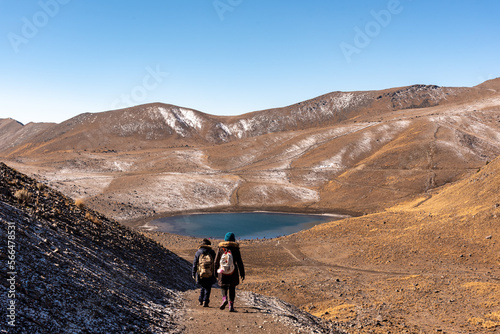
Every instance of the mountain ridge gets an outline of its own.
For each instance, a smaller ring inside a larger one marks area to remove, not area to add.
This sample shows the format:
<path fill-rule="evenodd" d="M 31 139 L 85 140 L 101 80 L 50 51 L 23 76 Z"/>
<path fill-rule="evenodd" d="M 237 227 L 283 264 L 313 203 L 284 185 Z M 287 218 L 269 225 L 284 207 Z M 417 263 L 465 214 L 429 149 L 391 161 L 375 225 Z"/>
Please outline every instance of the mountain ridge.
<path fill-rule="evenodd" d="M 85 114 L 48 136 L 41 133 L 0 153 L 0 160 L 37 178 L 30 188 L 35 193 L 47 183 L 65 194 L 68 203 L 76 199 L 134 229 L 155 228 L 153 224 L 143 225 L 153 218 L 185 212 L 264 210 L 302 212 L 336 212 L 346 209 L 360 216 L 325 224 L 279 239 L 243 241 L 248 274 L 243 288 L 279 296 L 319 317 L 341 322 L 349 332 L 433 332 L 438 331 L 482 333 L 499 328 L 498 239 L 500 143 L 500 80 L 496 79 L 471 88 L 443 89 L 436 86 L 413 86 L 391 89 L 371 95 L 371 107 L 344 108 L 346 119 L 333 119 L 340 114 L 327 102 L 328 113 L 321 112 L 323 97 L 303 105 L 305 114 L 332 115 L 331 123 L 312 118 L 296 127 L 299 118 L 287 118 L 297 107 L 284 108 L 272 116 L 272 112 L 256 112 L 246 116 L 211 116 L 173 108 L 162 113 L 163 104 L 131 109 L 128 118 L 136 120 L 135 111 L 164 126 L 151 128 L 125 122 L 117 124 L 115 136 L 88 134 L 82 124 L 98 124 L 103 118 Z M 190 261 L 195 250 L 195 239 L 154 232 L 145 233 Z M 49 229 L 57 229 L 66 224 L 53 219 L 56 213 L 51 207 L 40 205 Z M 234 125 L 231 140 L 212 143 L 205 138 L 226 132 L 223 126 Z M 26 217 L 22 212 L 12 211 L 0 201 L 0 217 Z M 60 252 L 44 244 L 39 244 L 50 256 L 57 257 Z M 0 186 L 0 200 L 14 193 Z M 9 182 L 7 187 L 22 187 L 26 181 Z M 90 233 L 94 239 L 106 238 L 105 234 Z M 277 114 L 286 121 L 272 125 Z M 155 131 L 171 137 L 154 139 Z M 92 231 L 92 220 L 81 223 Z M 25 234 L 35 234 L 27 223 Z M 196 121 L 197 117 L 208 123 L 207 127 Z M 238 139 L 236 130 L 245 130 Z M 16 130 L 20 126 L 8 121 Z"/>
<path fill-rule="evenodd" d="M 29 135 L 21 136 L 22 128 L 16 125 L 17 136 L 14 142 L 5 137 L 0 150 L 0 158 L 27 173 L 35 174 L 66 194 L 75 198 L 84 198 L 96 209 L 120 221 L 135 221 L 169 214 L 210 210 L 286 210 L 295 212 L 338 213 L 349 212 L 359 214 L 375 212 L 466 177 L 500 154 L 500 94 L 493 88 L 500 85 L 500 78 L 472 88 L 445 88 L 428 85 L 417 85 L 366 92 L 334 92 L 286 107 L 254 112 L 237 116 L 213 116 L 191 109 L 158 103 L 93 114 L 82 114 L 60 124 L 37 128 Z"/>
<path fill-rule="evenodd" d="M 20 154 L 25 151 L 29 152 L 45 150 L 56 150 L 57 146 L 52 142 L 59 137 L 69 143 L 63 149 L 83 149 L 82 140 L 91 150 L 93 146 L 110 146 L 117 145 L 117 138 L 129 137 L 142 142 L 153 141 L 178 141 L 181 145 L 190 144 L 217 144 L 249 137 L 254 137 L 270 133 L 319 127 L 333 124 L 358 117 L 362 115 L 398 110 L 425 108 L 439 105 L 459 102 L 463 93 L 472 94 L 481 89 L 481 84 L 473 88 L 448 88 L 431 85 L 414 85 L 376 91 L 334 92 L 284 107 L 257 111 L 235 116 L 219 116 L 207 114 L 193 109 L 160 103 L 153 103 L 127 108 L 96 113 L 83 113 L 58 124 L 44 125 L 44 129 L 18 139 L 15 146 L 22 147 L 16 150 L 11 148 L 3 151 L 7 153 Z M 21 146 L 29 141 L 42 143 L 38 149 L 32 147 L 28 149 Z M 6 138 L 1 138 L 4 148 L 12 146 Z M 492 92 L 485 88 L 482 94 L 488 95 Z M 16 136 L 16 131 L 10 130 L 10 136 Z"/>

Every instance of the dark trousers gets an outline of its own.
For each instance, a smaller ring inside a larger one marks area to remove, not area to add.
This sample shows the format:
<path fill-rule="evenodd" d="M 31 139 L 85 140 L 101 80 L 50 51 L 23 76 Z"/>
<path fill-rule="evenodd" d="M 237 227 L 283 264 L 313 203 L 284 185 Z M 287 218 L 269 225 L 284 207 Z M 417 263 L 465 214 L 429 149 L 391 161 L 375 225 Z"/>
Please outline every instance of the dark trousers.
<path fill-rule="evenodd" d="M 199 283 L 201 287 L 199 299 L 199 302 L 205 302 L 208 304 L 210 301 L 210 297 L 212 285 L 210 282 L 204 282 L 202 281 L 204 280 L 200 279 Z"/>
<path fill-rule="evenodd" d="M 229 301 L 234 302 L 235 298 L 235 293 L 236 295 L 235 288 L 237 287 L 233 286 L 223 286 L 222 288 L 221 286 L 222 296 L 227 298 L 226 299 L 227 301 L 228 293 L 229 291 Z"/>

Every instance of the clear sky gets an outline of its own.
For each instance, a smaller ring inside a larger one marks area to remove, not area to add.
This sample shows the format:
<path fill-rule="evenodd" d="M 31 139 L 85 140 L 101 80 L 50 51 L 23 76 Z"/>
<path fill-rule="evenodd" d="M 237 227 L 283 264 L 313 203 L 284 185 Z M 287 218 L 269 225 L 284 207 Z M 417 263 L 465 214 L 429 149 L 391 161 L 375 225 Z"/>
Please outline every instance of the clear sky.
<path fill-rule="evenodd" d="M 500 76 L 500 0 L 471 1 L 441 0 L 308 0 L 275 1 L 271 0 L 104 0 L 56 0 L 24 1 L 0 0 L 0 118 L 10 117 L 25 123 L 32 121 L 60 122 L 84 112 L 97 112 L 152 102 L 162 102 L 183 106 L 218 115 L 235 115 L 258 110 L 289 105 L 333 91 L 373 90 L 416 84 L 434 84 L 444 86 L 474 86 L 483 81 Z"/>

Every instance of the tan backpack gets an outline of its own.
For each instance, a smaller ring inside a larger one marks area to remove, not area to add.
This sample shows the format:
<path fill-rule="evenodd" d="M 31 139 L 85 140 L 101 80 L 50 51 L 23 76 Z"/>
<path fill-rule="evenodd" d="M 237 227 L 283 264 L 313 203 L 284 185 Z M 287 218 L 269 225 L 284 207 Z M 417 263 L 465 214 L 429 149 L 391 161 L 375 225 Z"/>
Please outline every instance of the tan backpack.
<path fill-rule="evenodd" d="M 208 278 L 212 276 L 213 276 L 213 261 L 212 257 L 208 254 L 204 253 L 200 255 L 198 263 L 198 272 L 200 277 L 203 278 Z"/>

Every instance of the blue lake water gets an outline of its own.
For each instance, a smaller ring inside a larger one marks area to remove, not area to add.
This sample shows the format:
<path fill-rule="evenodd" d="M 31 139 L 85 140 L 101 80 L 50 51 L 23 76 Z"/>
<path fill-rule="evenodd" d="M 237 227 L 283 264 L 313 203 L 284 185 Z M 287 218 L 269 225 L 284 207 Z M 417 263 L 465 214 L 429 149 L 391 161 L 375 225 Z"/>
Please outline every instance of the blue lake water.
<path fill-rule="evenodd" d="M 308 215 L 304 214 L 291 214 L 259 212 L 254 212 L 250 213 L 224 213 L 204 214 L 186 215 L 167 217 L 152 221 L 150 224 L 156 226 L 158 231 L 202 238 L 223 238 L 227 232 L 234 232 L 237 239 L 273 238 L 279 236 L 288 235 L 303 230 L 311 228 L 315 225 L 344 218 L 343 216 Z"/>

